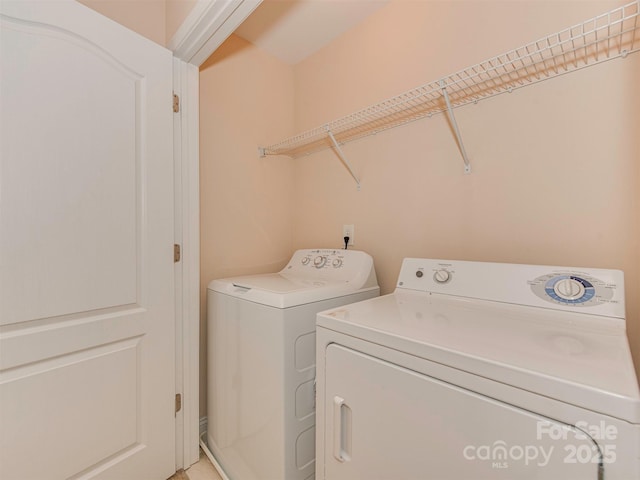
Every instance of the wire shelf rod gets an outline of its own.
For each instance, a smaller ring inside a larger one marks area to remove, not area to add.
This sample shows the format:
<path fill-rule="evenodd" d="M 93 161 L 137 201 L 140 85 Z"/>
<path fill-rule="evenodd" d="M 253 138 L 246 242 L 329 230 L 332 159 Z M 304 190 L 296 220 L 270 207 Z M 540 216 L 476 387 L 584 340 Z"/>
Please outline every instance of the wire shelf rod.
<path fill-rule="evenodd" d="M 450 101 L 449 96 L 447 91 L 447 87 L 444 80 L 440 80 L 440 85 L 447 108 L 449 118 L 455 134 L 460 151 L 462 155 L 465 166 L 465 173 L 470 173 L 471 169 L 469 161 L 455 117 Z"/>
<path fill-rule="evenodd" d="M 625 57 L 640 50 L 640 45 L 636 45 L 640 0 L 636 0 L 586 21 L 494 57 L 388 99 L 326 124 L 339 145 L 344 143 L 447 110 L 439 84 L 440 80 L 445 81 L 452 109 L 551 78 L 619 57 Z M 262 155 L 288 155 L 296 157 L 331 147 L 332 143 L 324 125 L 294 136 L 275 144 L 260 149 Z"/>
<path fill-rule="evenodd" d="M 332 142 L 335 149 L 338 155 L 348 170 L 349 172 L 356 182 L 358 191 L 361 187 L 358 177 L 355 174 L 352 167 L 351 163 L 349 162 L 347 158 L 344 154 L 341 148 L 330 129 L 327 128 L 327 133 Z"/>

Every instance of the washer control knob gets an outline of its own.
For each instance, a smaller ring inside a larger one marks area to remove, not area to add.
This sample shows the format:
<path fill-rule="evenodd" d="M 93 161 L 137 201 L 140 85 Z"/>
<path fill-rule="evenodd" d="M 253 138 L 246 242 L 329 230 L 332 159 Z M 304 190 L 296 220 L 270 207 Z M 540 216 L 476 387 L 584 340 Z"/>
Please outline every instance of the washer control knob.
<path fill-rule="evenodd" d="M 317 256 L 314 260 L 314 266 L 317 268 L 321 268 L 325 265 L 326 261 L 326 257 L 322 256 Z"/>
<path fill-rule="evenodd" d="M 420 278 L 423 277 L 423 271 L 421 270 L 417 270 L 415 274 L 416 276 L 416 277 Z"/>
<path fill-rule="evenodd" d="M 559 280 L 555 283 L 554 288 L 555 293 L 561 298 L 567 300 L 573 300 L 581 298 L 585 293 L 585 289 L 582 283 L 572 278 L 567 278 Z"/>
<path fill-rule="evenodd" d="M 302 264 L 305 265 L 309 264 L 310 260 L 310 257 L 304 257 L 301 261 Z"/>
<path fill-rule="evenodd" d="M 433 277 L 435 281 L 436 282 L 441 284 L 446 283 L 451 279 L 451 273 L 448 271 L 444 269 L 439 269 L 434 273 L 434 277 Z"/>
<path fill-rule="evenodd" d="M 333 260 L 332 264 L 334 268 L 338 268 L 339 267 L 343 264 L 343 260 L 339 258 L 337 258 Z"/>

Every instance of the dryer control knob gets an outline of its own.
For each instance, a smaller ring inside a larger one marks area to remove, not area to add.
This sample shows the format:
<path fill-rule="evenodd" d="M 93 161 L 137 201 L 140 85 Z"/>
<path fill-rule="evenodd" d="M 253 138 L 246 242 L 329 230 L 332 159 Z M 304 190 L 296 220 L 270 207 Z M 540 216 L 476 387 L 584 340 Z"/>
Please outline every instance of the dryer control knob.
<path fill-rule="evenodd" d="M 320 268 L 324 266 L 326 262 L 326 257 L 323 256 L 319 256 L 314 259 L 314 265 L 316 268 Z"/>
<path fill-rule="evenodd" d="M 304 266 L 305 265 L 309 264 L 310 260 L 310 258 L 308 257 L 306 257 L 301 260 L 301 262 Z"/>
<path fill-rule="evenodd" d="M 341 266 L 344 260 L 337 258 L 333 260 L 332 264 L 334 268 L 337 268 Z"/>
<path fill-rule="evenodd" d="M 439 269 L 434 273 L 434 277 L 433 277 L 436 282 L 441 284 L 446 283 L 451 279 L 451 273 L 448 271 L 444 269 Z"/>
<path fill-rule="evenodd" d="M 555 293 L 561 298 L 567 300 L 573 300 L 581 298 L 585 293 L 585 289 L 582 283 L 578 281 L 571 278 L 565 278 L 555 283 L 554 288 Z"/>

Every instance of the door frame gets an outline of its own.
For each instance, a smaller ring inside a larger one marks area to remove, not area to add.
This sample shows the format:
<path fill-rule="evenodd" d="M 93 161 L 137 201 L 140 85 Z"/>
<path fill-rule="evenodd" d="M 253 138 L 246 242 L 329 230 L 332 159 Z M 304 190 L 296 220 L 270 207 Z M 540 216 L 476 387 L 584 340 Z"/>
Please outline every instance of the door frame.
<path fill-rule="evenodd" d="M 170 41 L 168 47 L 174 53 L 174 93 L 180 98 L 180 112 L 174 123 L 175 201 L 175 242 L 181 245 L 181 260 L 176 266 L 176 393 L 182 394 L 182 408 L 176 415 L 176 469 L 187 468 L 199 460 L 200 420 L 199 413 L 200 297 L 199 130 L 199 68 L 208 58 L 259 5 L 263 0 L 199 0 Z"/>
<path fill-rule="evenodd" d="M 174 93 L 180 98 L 180 112 L 174 113 L 174 168 L 175 178 L 174 193 L 175 243 L 181 247 L 181 260 L 175 264 L 176 324 L 176 393 L 182 395 L 182 408 L 176 414 L 176 469 L 187 468 L 199 460 L 199 307 L 199 184 L 198 97 L 198 68 L 174 57 L 173 70 Z M 194 91 L 196 98 L 192 98 Z"/>

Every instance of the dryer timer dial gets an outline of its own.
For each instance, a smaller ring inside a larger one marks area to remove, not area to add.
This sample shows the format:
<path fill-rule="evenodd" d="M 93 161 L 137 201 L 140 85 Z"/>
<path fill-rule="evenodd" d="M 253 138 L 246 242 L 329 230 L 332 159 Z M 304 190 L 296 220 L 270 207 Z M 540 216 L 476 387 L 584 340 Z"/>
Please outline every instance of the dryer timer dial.
<path fill-rule="evenodd" d="M 546 301 L 557 304 L 575 307 L 586 307 L 593 306 L 612 301 L 615 289 L 615 285 L 609 283 L 582 272 L 553 272 L 537 277 L 529 282 L 532 292 L 540 298 Z"/>
<path fill-rule="evenodd" d="M 579 281 L 573 278 L 565 278 L 558 281 L 553 285 L 553 289 L 558 296 L 563 299 L 568 300 L 572 300 L 579 299 L 583 297 L 585 293 L 585 286 Z"/>

